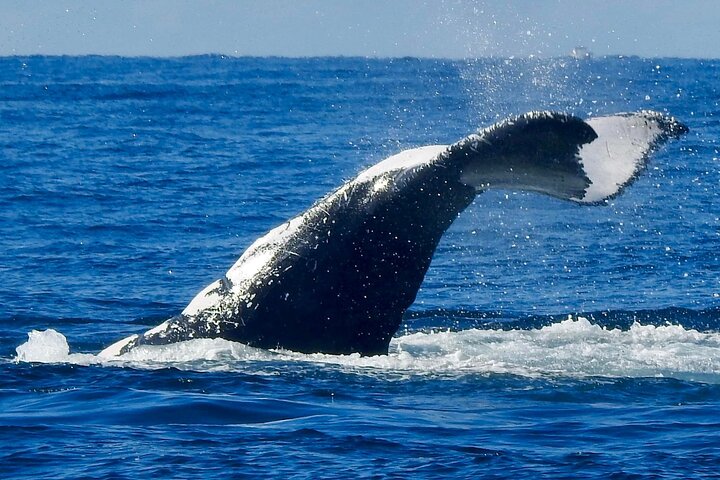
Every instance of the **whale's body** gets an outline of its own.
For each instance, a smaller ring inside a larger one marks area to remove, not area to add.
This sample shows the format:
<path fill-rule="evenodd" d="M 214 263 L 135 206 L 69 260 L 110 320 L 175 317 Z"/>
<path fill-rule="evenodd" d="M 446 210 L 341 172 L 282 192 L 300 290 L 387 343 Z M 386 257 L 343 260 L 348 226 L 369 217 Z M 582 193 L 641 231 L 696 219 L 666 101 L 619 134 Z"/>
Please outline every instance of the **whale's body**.
<path fill-rule="evenodd" d="M 315 204 L 311 208 L 255 241 L 221 279 L 217 280 L 198 293 L 181 314 L 140 335 L 134 335 L 113 344 L 100 353 L 104 356 L 120 355 L 138 345 L 171 343 L 197 338 L 223 338 L 262 348 L 280 348 L 303 352 L 385 354 L 407 308 L 413 303 L 441 236 L 478 193 L 494 187 L 529 190 L 580 203 L 595 204 L 619 194 L 643 169 L 650 153 L 668 139 L 688 131 L 674 119 L 655 112 L 644 111 L 582 120 L 570 115 L 548 112 L 533 112 L 506 120 L 449 145 L 428 146 L 401 152 L 368 169 Z"/>

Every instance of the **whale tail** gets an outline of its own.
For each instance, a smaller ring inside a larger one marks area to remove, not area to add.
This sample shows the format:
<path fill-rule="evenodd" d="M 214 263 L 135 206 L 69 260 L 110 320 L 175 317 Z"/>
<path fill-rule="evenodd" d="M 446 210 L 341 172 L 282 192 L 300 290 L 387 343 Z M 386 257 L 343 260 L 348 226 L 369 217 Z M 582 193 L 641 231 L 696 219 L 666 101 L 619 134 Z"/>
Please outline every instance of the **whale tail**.
<path fill-rule="evenodd" d="M 617 196 L 624 188 L 634 181 L 645 166 L 650 154 L 668 139 L 678 137 L 688 131 L 687 127 L 671 117 L 652 111 L 641 111 L 592 118 L 586 121 L 567 114 L 552 112 L 533 112 L 510 118 L 465 138 L 448 148 L 448 161 L 459 164 L 461 169 L 460 181 L 480 191 L 492 188 L 503 188 L 529 190 L 580 203 L 595 204 Z"/>
<path fill-rule="evenodd" d="M 664 141 L 687 132 L 687 128 L 672 118 L 651 111 L 592 118 L 587 122 L 571 115 L 548 112 L 534 112 L 509 119 L 471 135 L 450 146 L 439 145 L 418 148 L 399 153 L 366 170 L 303 213 L 254 242 L 222 278 L 202 290 L 179 315 L 140 335 L 131 336 L 108 347 L 100 356 L 117 356 L 141 344 L 166 344 L 194 338 L 219 337 L 262 348 L 282 348 L 296 351 L 370 355 L 387 353 L 389 342 L 401 323 L 405 311 L 413 302 L 443 233 L 480 192 L 494 187 L 529 190 L 580 203 L 595 204 L 619 194 L 643 169 L 650 153 Z"/>

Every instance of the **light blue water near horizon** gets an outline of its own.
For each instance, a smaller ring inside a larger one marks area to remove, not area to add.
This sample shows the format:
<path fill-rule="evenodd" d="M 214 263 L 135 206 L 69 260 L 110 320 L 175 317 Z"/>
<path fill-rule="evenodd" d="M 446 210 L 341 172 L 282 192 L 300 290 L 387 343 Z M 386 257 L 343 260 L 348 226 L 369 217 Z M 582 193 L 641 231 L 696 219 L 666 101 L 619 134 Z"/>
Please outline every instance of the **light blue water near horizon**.
<path fill-rule="evenodd" d="M 39 57 L 0 58 L 0 279 L 0 471 L 4 478 L 272 477 L 317 478 L 483 477 L 492 478 L 714 478 L 720 465 L 717 411 L 720 404 L 720 212 L 717 207 L 720 61 L 622 58 L 525 60 L 487 59 L 459 62 L 411 59 L 315 58 L 311 59 L 196 57 L 191 58 Z M 418 297 L 385 357 L 310 355 L 258 350 L 218 340 L 144 349 L 112 363 L 93 355 L 118 338 L 149 328 L 180 311 L 197 291 L 224 273 L 251 242 L 368 166 L 407 147 L 451 142 L 508 115 L 538 109 L 562 110 L 583 116 L 643 109 L 667 111 L 689 125 L 690 135 L 663 148 L 634 186 L 604 207 L 581 207 L 533 194 L 505 191 L 481 194 L 444 237 Z M 59 330 L 71 345 L 68 355 L 60 337 L 36 335 L 30 343 L 32 363 L 15 352 L 32 330 Z"/>

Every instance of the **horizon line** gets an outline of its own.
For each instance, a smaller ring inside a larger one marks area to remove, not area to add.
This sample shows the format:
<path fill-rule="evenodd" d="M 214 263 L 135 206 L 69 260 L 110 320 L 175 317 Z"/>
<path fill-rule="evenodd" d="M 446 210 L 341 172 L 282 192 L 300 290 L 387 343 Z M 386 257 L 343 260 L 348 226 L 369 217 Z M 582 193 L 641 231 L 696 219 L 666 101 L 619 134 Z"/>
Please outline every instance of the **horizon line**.
<path fill-rule="evenodd" d="M 388 60 L 418 60 L 449 61 L 453 62 L 470 61 L 483 59 L 494 60 L 546 60 L 569 59 L 581 62 L 586 62 L 601 59 L 612 59 L 635 58 L 650 60 L 689 60 L 706 61 L 720 60 L 720 57 L 662 56 L 643 56 L 635 54 L 618 54 L 594 55 L 587 58 L 576 58 L 569 54 L 553 56 L 525 55 L 494 55 L 459 57 L 425 56 L 402 55 L 396 56 L 368 55 L 347 55 L 343 54 L 321 55 L 267 55 L 209 52 L 169 55 L 133 54 L 93 53 L 74 53 L 70 54 L 56 53 L 22 53 L 0 54 L 0 59 L 37 57 L 72 58 L 92 57 L 111 58 L 146 59 L 175 59 L 209 57 L 215 57 L 233 59 L 276 59 L 299 60 L 325 59 Z"/>

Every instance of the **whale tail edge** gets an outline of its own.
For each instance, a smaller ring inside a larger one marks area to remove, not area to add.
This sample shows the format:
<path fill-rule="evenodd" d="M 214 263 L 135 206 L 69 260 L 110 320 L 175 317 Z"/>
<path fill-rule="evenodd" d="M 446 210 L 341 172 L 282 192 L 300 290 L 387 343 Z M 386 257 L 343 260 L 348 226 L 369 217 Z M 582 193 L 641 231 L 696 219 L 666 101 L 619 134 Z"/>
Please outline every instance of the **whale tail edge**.
<path fill-rule="evenodd" d="M 650 154 L 670 139 L 679 137 L 688 132 L 687 127 L 670 116 L 652 110 L 593 117 L 586 120 L 564 113 L 554 112 L 531 112 L 504 120 L 467 137 L 448 149 L 450 161 L 459 163 L 461 168 L 460 181 L 480 191 L 491 189 L 503 189 L 528 190 L 579 203 L 598 204 L 615 197 L 634 181 L 645 167 Z"/>

